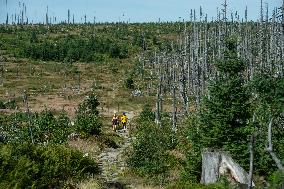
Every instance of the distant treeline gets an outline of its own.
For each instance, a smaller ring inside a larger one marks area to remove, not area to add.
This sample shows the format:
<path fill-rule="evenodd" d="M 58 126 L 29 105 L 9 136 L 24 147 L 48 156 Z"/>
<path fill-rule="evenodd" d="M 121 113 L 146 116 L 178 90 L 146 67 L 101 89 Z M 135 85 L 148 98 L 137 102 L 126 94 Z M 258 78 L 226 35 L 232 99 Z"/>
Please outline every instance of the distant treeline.
<path fill-rule="evenodd" d="M 142 51 L 164 50 L 171 51 L 173 46 L 179 46 L 175 43 L 170 42 L 179 35 L 179 23 L 171 24 L 165 24 L 155 25 L 150 23 L 148 24 L 121 24 L 105 25 L 101 24 L 91 25 L 68 25 L 64 24 L 47 26 L 43 25 L 33 25 L 21 26 L 23 25 L 8 26 L 0 25 L 0 36 L 1 34 L 0 48 L 18 57 L 47 61 L 55 61 L 74 62 L 78 61 L 87 62 L 96 61 L 100 62 L 110 58 L 123 59 L 132 56 Z"/>
<path fill-rule="evenodd" d="M 112 58 L 120 58 L 120 59 L 128 57 L 128 49 L 126 45 L 123 45 L 109 39 L 98 38 L 91 36 L 87 39 L 83 39 L 82 37 L 69 35 L 68 37 L 62 38 L 57 41 L 44 40 L 42 43 L 38 43 L 36 38 L 33 33 L 30 43 L 26 43 L 21 52 L 20 51 L 20 55 L 28 58 L 39 59 L 47 61 L 51 60 L 54 61 L 67 61 L 72 62 L 81 60 L 85 62 L 97 60 L 99 61 L 103 59 L 104 56 L 108 56 Z"/>

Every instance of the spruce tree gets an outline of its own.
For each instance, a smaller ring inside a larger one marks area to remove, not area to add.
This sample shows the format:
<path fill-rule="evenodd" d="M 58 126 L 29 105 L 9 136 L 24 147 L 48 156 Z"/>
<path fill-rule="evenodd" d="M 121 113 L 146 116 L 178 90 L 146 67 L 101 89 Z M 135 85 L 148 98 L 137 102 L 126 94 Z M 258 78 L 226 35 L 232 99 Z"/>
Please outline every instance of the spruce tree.
<path fill-rule="evenodd" d="M 247 131 L 247 121 L 251 118 L 250 107 L 250 101 L 249 103 L 250 95 L 249 90 L 244 81 L 245 65 L 244 61 L 240 60 L 237 55 L 237 46 L 235 38 L 231 37 L 226 40 L 226 50 L 224 60 L 218 61 L 215 65 L 218 71 L 218 75 L 216 80 L 212 81 L 209 87 L 209 94 L 204 100 L 203 106 L 200 113 L 200 122 L 204 131 L 203 142 L 205 147 L 215 148 L 227 150 L 232 152 L 236 150 L 242 154 L 247 149 L 247 138 L 249 134 Z"/>

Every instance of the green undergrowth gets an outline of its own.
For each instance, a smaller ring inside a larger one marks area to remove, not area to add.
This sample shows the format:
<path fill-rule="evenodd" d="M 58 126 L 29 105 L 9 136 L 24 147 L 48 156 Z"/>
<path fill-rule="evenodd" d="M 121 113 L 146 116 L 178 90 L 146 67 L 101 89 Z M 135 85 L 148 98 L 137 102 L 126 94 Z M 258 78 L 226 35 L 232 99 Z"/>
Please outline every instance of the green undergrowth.
<path fill-rule="evenodd" d="M 161 126 L 154 123 L 155 115 L 151 110 L 149 105 L 146 105 L 137 120 L 136 127 L 133 132 L 136 137 L 136 139 L 132 145 L 132 149 L 128 157 L 127 162 L 131 170 L 138 175 L 148 179 L 149 182 L 156 184 L 164 184 L 169 182 L 170 171 L 179 165 L 179 160 L 170 153 L 175 147 L 175 137 L 171 131 L 170 125 L 166 124 L 168 122 L 167 117 L 165 117 Z"/>
<path fill-rule="evenodd" d="M 69 186 L 75 185 L 75 183 L 85 178 L 98 174 L 99 170 L 97 163 L 88 157 L 84 157 L 82 153 L 68 148 L 62 145 L 50 145 L 48 146 L 36 145 L 29 143 L 25 143 L 18 145 L 4 144 L 0 144 L 0 170 L 1 168 L 0 177 L 0 188 L 63 188 Z"/>
<path fill-rule="evenodd" d="M 98 137 L 102 135 L 101 130 L 101 121 L 98 113 L 97 107 L 99 103 L 95 94 L 90 92 L 86 98 L 79 106 L 74 123 L 73 125 L 71 120 L 64 111 L 57 114 L 49 109 L 39 113 L 19 112 L 0 116 L 0 188 L 61 188 L 76 187 L 76 184 L 82 180 L 96 175 L 100 172 L 97 164 L 94 160 L 77 150 L 66 147 L 70 135 L 74 133 L 79 133 L 81 138 Z M 112 140 L 103 139 L 101 142 L 113 147 L 116 143 L 112 144 Z"/>

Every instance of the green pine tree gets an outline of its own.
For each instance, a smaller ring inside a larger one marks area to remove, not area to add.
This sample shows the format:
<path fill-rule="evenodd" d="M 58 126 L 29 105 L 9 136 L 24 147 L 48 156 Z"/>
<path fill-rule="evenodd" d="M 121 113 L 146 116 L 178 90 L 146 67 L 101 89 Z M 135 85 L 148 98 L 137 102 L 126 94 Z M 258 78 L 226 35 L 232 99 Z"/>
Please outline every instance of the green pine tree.
<path fill-rule="evenodd" d="M 249 98 L 250 100 L 250 95 L 248 87 L 244 82 L 245 63 L 237 57 L 237 50 L 236 43 L 234 38 L 229 38 L 226 42 L 226 50 L 224 60 L 220 61 L 215 64 L 219 73 L 216 79 L 210 84 L 208 97 L 204 99 L 203 107 L 201 108 L 200 117 L 201 126 L 204 131 L 202 144 L 206 147 L 222 149 L 233 151 L 240 147 L 239 145 L 244 145 L 247 149 L 247 138 L 249 134 L 247 131 L 247 123 L 251 116 Z M 246 149 L 237 150 L 241 153 Z"/>
<path fill-rule="evenodd" d="M 245 84 L 244 79 L 245 63 L 237 57 L 237 47 L 235 38 L 231 37 L 226 40 L 226 50 L 224 59 L 215 63 L 216 68 L 218 72 L 217 78 L 211 82 L 208 91 L 208 95 L 204 98 L 199 112 L 196 117 L 191 119 L 188 135 L 191 145 L 191 147 L 188 151 L 188 167 L 186 167 L 187 177 L 198 182 L 201 171 L 201 153 L 205 148 L 218 149 L 223 150 L 230 153 L 242 166 L 247 167 L 249 162 L 248 139 L 252 132 L 251 128 L 248 123 L 248 120 L 252 117 L 251 113 L 250 96 L 248 86 Z"/>

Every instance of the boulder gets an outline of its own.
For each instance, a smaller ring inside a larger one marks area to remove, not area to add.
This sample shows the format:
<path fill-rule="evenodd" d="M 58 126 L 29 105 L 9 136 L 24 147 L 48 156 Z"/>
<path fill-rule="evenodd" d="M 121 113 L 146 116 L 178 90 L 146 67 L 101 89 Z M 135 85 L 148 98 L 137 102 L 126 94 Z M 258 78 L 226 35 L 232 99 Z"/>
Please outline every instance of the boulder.
<path fill-rule="evenodd" d="M 137 89 L 131 92 L 133 93 L 131 95 L 134 97 L 138 97 L 142 96 L 142 92 L 139 90 Z"/>

